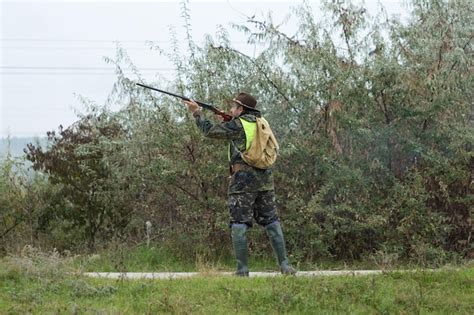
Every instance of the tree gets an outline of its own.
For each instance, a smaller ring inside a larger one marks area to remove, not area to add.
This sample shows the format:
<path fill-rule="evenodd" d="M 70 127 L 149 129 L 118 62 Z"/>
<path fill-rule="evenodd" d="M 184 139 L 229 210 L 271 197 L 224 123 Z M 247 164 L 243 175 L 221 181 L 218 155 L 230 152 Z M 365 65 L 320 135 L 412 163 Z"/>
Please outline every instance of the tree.
<path fill-rule="evenodd" d="M 103 228 L 106 223 L 114 222 L 118 219 L 120 220 L 128 209 L 120 204 L 120 199 L 114 196 L 120 194 L 119 188 L 111 185 L 113 165 L 108 164 L 106 156 L 120 150 L 120 145 L 114 142 L 125 134 L 122 128 L 108 116 L 104 114 L 90 115 L 84 117 L 65 130 L 60 126 L 58 135 L 54 132 L 48 132 L 48 141 L 51 146 L 48 150 L 44 150 L 39 146 L 29 144 L 25 150 L 26 158 L 33 163 L 33 170 L 42 170 L 49 175 L 48 179 L 51 184 L 59 187 L 59 205 L 54 205 L 58 215 L 74 224 L 84 233 L 83 238 L 87 239 L 89 249 L 93 249 L 98 231 Z"/>

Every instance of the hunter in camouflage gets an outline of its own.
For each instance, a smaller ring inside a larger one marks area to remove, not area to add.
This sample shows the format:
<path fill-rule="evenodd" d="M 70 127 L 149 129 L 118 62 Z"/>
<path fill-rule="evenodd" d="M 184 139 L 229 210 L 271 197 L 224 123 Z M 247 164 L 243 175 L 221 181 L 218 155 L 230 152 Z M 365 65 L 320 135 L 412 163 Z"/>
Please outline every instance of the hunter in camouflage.
<path fill-rule="evenodd" d="M 230 141 L 228 150 L 229 162 L 229 166 L 239 165 L 244 168 L 240 171 L 232 174 L 229 184 L 228 191 L 229 194 L 235 194 L 251 192 L 268 191 L 273 191 L 274 189 L 272 170 L 270 169 L 263 170 L 250 167 L 243 160 L 240 153 L 245 150 L 246 144 L 246 135 L 240 119 L 233 119 L 228 122 L 224 122 L 220 124 L 213 124 L 203 116 L 201 111 L 195 112 L 196 123 L 199 129 L 203 132 L 205 136 L 209 138 L 226 140 Z M 256 116 L 260 116 L 260 112 L 254 112 L 250 113 L 242 113 L 239 117 L 251 122 L 255 122 Z"/>
<path fill-rule="evenodd" d="M 228 151 L 230 178 L 228 189 L 228 203 L 230 215 L 230 223 L 232 239 L 237 262 L 237 268 L 236 275 L 243 276 L 248 276 L 249 272 L 247 264 L 248 256 L 246 232 L 253 224 L 253 220 L 265 228 L 283 274 L 294 274 L 297 270 L 290 266 L 286 253 L 284 238 L 276 211 L 276 207 L 272 169 L 259 169 L 246 164 L 241 156 L 241 152 L 245 151 L 248 146 L 248 136 L 241 120 L 251 123 L 255 122 L 257 117 L 261 117 L 260 113 L 256 108 L 257 99 L 246 93 L 240 93 L 233 101 L 230 111 L 233 119 L 229 121 L 214 123 L 205 118 L 198 104 L 193 101 L 184 101 L 189 110 L 193 113 L 198 127 L 206 137 L 229 141 Z"/>

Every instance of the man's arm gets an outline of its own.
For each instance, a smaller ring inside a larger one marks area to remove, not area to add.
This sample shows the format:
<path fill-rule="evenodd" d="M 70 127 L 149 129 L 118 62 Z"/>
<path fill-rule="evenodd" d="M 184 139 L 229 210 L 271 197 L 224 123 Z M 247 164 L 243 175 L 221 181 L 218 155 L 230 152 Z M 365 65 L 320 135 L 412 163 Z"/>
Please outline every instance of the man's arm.
<path fill-rule="evenodd" d="M 243 129 L 239 120 L 237 119 L 231 119 L 233 120 L 213 124 L 210 120 L 206 119 L 200 110 L 193 112 L 193 115 L 196 120 L 196 124 L 198 127 L 204 134 L 207 137 L 215 139 L 232 140 L 239 139 L 241 135 Z"/>
<path fill-rule="evenodd" d="M 183 102 L 193 114 L 196 120 L 196 123 L 199 129 L 203 132 L 206 137 L 217 139 L 232 140 L 239 139 L 243 130 L 240 120 L 236 119 L 233 119 L 229 121 L 221 122 L 217 124 L 213 124 L 212 122 L 205 118 L 198 104 L 191 100 L 192 101 L 183 101 Z"/>

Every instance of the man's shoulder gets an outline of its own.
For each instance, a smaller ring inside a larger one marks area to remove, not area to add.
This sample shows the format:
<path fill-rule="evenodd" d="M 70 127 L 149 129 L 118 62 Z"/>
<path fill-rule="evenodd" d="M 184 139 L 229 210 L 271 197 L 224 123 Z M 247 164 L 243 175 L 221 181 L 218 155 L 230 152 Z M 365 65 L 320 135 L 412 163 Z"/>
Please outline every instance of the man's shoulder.
<path fill-rule="evenodd" d="M 233 118 L 229 121 L 224 121 L 220 123 L 221 127 L 222 127 L 227 130 L 231 130 L 235 131 L 240 130 L 238 131 L 243 130 L 243 126 L 242 123 L 238 117 L 234 117 L 236 118 Z"/>
<path fill-rule="evenodd" d="M 224 122 L 222 123 L 226 124 L 242 127 L 242 124 L 240 120 L 240 117 L 235 117 L 230 120 L 231 121 Z"/>
<path fill-rule="evenodd" d="M 250 122 L 256 122 L 258 117 L 257 116 L 257 115 L 250 113 L 246 113 L 238 117 L 240 118 Z"/>

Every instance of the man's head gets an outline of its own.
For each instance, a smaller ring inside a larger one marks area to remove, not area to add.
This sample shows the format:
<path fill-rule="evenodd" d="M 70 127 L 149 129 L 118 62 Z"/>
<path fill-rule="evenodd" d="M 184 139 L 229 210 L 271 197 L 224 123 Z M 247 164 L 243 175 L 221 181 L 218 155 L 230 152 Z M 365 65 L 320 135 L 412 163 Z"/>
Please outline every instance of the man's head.
<path fill-rule="evenodd" d="M 249 94 L 241 92 L 237 97 L 233 99 L 231 105 L 230 112 L 232 116 L 237 117 L 241 115 L 244 111 L 249 110 L 257 111 L 256 106 L 257 102 L 255 98 Z"/>

